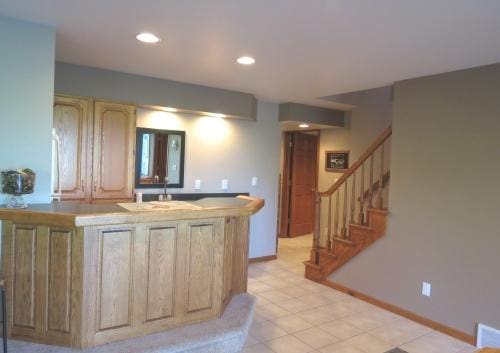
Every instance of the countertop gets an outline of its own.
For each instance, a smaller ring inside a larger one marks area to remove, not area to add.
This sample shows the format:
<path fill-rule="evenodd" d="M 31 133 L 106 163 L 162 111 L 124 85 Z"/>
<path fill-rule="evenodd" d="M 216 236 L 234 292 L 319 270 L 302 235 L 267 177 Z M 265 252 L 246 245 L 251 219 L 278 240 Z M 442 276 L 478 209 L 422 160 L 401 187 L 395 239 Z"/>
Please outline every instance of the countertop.
<path fill-rule="evenodd" d="M 229 216 L 242 216 L 254 214 L 264 206 L 264 200 L 247 196 L 237 196 L 239 197 L 209 198 L 193 201 L 184 201 L 189 207 L 184 208 L 177 206 L 172 209 L 163 209 L 131 211 L 116 204 L 92 204 L 61 202 L 56 202 L 48 204 L 34 204 L 24 209 L 14 209 L 0 206 L 0 220 L 5 220 L 26 223 L 32 221 L 38 224 L 42 223 L 47 225 L 54 224 L 68 226 L 80 226 L 148 222 L 184 219 L 194 219 Z M 163 204 L 168 205 L 166 200 Z"/>

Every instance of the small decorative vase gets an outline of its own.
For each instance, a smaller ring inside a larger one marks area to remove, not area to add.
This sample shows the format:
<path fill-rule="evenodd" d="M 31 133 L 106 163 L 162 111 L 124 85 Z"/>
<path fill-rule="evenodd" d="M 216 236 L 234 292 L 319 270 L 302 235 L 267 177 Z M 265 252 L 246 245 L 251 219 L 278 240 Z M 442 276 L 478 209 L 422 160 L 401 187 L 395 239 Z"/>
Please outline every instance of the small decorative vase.
<path fill-rule="evenodd" d="M 25 194 L 30 194 L 34 192 L 35 179 L 36 175 L 31 169 L 25 168 L 26 169 L 10 170 L 1 172 L 2 181 L 1 182 L 2 190 L 1 188 L 2 193 L 12 195 L 7 207 L 12 208 L 26 208 L 27 205 L 22 197 Z"/>

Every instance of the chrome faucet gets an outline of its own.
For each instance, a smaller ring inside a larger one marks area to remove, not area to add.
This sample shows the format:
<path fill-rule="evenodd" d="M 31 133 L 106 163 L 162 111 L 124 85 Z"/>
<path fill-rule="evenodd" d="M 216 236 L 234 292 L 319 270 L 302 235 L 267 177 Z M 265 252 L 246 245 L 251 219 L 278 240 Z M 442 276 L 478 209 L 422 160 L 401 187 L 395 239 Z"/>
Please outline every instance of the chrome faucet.
<path fill-rule="evenodd" d="M 172 200 L 172 195 L 169 193 L 167 193 L 167 188 L 168 180 L 169 180 L 167 175 L 164 179 L 164 187 L 163 196 L 163 200 L 170 201 Z"/>

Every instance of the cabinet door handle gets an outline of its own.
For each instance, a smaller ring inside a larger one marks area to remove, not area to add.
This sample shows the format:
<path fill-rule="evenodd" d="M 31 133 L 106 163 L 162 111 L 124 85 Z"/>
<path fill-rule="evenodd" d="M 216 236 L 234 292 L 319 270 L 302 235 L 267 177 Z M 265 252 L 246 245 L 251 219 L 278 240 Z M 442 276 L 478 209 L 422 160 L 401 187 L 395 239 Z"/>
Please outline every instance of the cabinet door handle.
<path fill-rule="evenodd" d="M 81 191 L 84 192 L 85 192 L 85 184 L 83 179 L 82 178 L 81 185 Z"/>
<path fill-rule="evenodd" d="M 97 180 L 94 180 L 94 192 L 98 191 L 97 190 Z"/>

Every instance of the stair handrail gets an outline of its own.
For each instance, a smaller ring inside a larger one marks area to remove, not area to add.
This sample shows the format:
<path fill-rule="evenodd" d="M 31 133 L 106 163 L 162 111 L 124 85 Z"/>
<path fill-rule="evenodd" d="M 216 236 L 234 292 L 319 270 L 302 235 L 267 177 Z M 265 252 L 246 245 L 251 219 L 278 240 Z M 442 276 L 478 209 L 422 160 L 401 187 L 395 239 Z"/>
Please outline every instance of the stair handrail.
<path fill-rule="evenodd" d="M 327 190 L 322 192 L 318 191 L 318 196 L 323 197 L 329 196 L 333 194 L 359 167 L 363 165 L 363 164 L 392 134 L 392 125 L 389 125 L 374 141 L 367 149 L 358 159 L 355 163 L 351 165 L 335 183 Z"/>
<path fill-rule="evenodd" d="M 311 262 L 319 265 L 320 247 L 321 204 L 323 197 L 328 197 L 328 219 L 326 248 L 329 252 L 333 251 L 333 240 L 340 239 L 348 240 L 349 236 L 347 229 L 349 224 L 355 223 L 355 196 L 356 190 L 355 185 L 356 179 L 355 174 L 361 166 L 361 196 L 359 200 L 360 205 L 357 223 L 361 225 L 365 225 L 364 202 L 364 196 L 365 192 L 364 183 L 364 166 L 366 161 L 370 158 L 370 180 L 369 189 L 371 195 L 369 199 L 369 207 L 373 207 L 372 201 L 374 193 L 373 172 L 374 154 L 380 147 L 381 151 L 381 171 L 380 182 L 378 190 L 378 203 L 375 208 L 383 208 L 382 191 L 384 184 L 384 170 L 383 166 L 384 154 L 384 145 L 387 140 L 392 134 L 392 125 L 389 125 L 373 142 L 350 168 L 327 190 L 322 192 L 315 190 L 315 211 L 313 233 L 313 248 L 311 252 Z M 342 222 L 339 235 L 337 234 L 339 221 L 339 195 L 341 186 L 345 187 L 343 193 L 344 197 L 342 217 Z M 350 218 L 347 223 L 347 216 L 348 180 L 352 176 L 351 200 Z M 332 195 L 337 192 L 336 203 L 335 225 L 332 232 Z"/>

